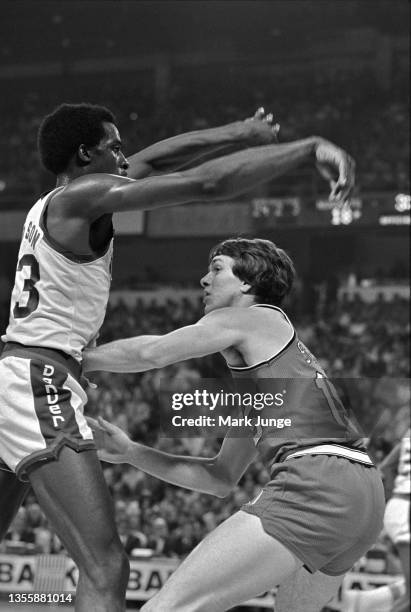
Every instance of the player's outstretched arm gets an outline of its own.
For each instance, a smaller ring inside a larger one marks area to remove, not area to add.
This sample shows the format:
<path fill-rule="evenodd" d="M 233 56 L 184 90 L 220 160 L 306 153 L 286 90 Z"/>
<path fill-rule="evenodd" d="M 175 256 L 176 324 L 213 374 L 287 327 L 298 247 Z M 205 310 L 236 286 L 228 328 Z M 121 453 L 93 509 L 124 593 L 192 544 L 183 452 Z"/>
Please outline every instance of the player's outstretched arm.
<path fill-rule="evenodd" d="M 83 371 L 139 372 L 164 367 L 173 363 L 192 358 L 196 358 L 221 351 L 231 346 L 237 346 L 242 342 L 246 327 L 244 319 L 248 314 L 241 309 L 227 308 L 222 308 L 208 314 L 195 324 L 183 327 L 162 336 L 147 335 L 117 340 L 83 352 Z"/>
<path fill-rule="evenodd" d="M 90 223 L 105 214 L 130 210 L 145 210 L 193 202 L 226 200 L 233 196 L 246 192 L 254 186 L 282 175 L 295 168 L 304 161 L 311 160 L 326 171 L 330 179 L 331 197 L 337 203 L 345 202 L 354 187 L 355 165 L 351 157 L 344 151 L 332 143 L 318 137 L 312 137 L 306 139 L 283 144 L 255 147 L 213 160 L 187 171 L 134 181 L 126 178 L 110 175 L 87 175 L 69 183 L 60 196 L 67 201 L 67 210 L 71 215 L 88 218 Z"/>
<path fill-rule="evenodd" d="M 144 178 L 150 176 L 184 170 L 198 165 L 210 159 L 231 153 L 238 150 L 277 142 L 278 124 L 273 124 L 273 114 L 265 114 L 264 108 L 259 108 L 253 117 L 244 121 L 239 121 L 215 128 L 199 130 L 181 134 L 158 142 L 129 157 L 128 176 L 135 179 Z"/>
<path fill-rule="evenodd" d="M 97 421 L 88 417 L 88 422 L 93 430 L 94 437 L 98 450 L 99 459 L 112 463 L 125 463 L 133 466 L 155 477 L 174 485 L 222 497 L 226 496 L 239 480 L 246 469 L 256 455 L 255 446 L 251 436 L 231 438 L 228 434 L 224 440 L 217 457 L 209 458 L 181 456 L 163 452 L 132 441 L 122 430 L 106 421 L 100 417 Z"/>

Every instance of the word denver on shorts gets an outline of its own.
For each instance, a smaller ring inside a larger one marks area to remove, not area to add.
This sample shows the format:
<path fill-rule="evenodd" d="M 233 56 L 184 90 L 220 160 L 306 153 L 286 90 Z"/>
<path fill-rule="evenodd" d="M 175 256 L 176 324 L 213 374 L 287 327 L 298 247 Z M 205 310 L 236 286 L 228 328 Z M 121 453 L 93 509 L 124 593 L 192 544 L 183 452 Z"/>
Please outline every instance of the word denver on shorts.
<path fill-rule="evenodd" d="M 58 428 L 60 422 L 65 422 L 65 418 L 62 416 L 62 412 L 61 408 L 58 403 L 59 401 L 59 396 L 57 387 L 53 383 L 53 379 L 51 378 L 54 374 L 54 366 L 47 364 L 44 365 L 42 380 L 44 384 L 47 398 L 47 402 L 49 407 L 49 411 L 52 416 L 53 424 L 55 428 Z"/>

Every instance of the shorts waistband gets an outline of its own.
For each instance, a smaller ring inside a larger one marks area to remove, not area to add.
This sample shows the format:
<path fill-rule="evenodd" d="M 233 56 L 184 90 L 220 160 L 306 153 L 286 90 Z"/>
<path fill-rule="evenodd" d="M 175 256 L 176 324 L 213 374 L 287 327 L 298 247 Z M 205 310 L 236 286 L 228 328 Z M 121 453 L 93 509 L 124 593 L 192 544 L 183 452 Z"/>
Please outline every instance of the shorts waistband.
<path fill-rule="evenodd" d="M 340 456 L 348 459 L 354 461 L 368 465 L 374 465 L 374 464 L 369 456 L 366 452 L 354 449 L 349 447 L 332 444 L 322 444 L 315 446 L 306 448 L 292 452 L 286 456 L 283 460 L 286 461 L 290 459 L 307 455 L 317 455 L 321 454 L 326 455 Z"/>
<path fill-rule="evenodd" d="M 10 341 L 5 344 L 1 356 L 4 357 L 8 354 L 15 356 L 28 358 L 33 357 L 42 357 L 54 362 L 56 362 L 66 368 L 75 379 L 79 380 L 81 376 L 81 364 L 73 357 L 60 350 L 37 346 L 30 346 L 21 344 L 16 342 Z"/>
<path fill-rule="evenodd" d="M 392 496 L 392 498 L 400 499 L 408 501 L 410 500 L 410 493 L 393 493 Z"/>

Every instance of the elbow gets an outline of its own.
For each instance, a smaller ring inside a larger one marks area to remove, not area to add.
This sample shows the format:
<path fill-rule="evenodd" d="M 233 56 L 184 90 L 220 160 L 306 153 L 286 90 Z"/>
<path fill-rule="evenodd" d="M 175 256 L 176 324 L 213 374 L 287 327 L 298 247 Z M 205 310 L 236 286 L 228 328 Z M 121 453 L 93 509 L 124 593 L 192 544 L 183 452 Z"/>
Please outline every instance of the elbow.
<path fill-rule="evenodd" d="M 221 475 L 215 478 L 213 494 L 217 497 L 222 498 L 226 497 L 232 492 L 236 485 L 238 481 L 233 481 L 227 477 L 228 478 L 222 477 Z"/>
<path fill-rule="evenodd" d="M 230 494 L 233 489 L 233 487 L 226 483 L 219 483 L 219 484 L 216 488 L 215 492 L 215 496 L 222 499 L 226 497 Z"/>
<path fill-rule="evenodd" d="M 235 488 L 237 484 L 237 481 L 225 480 L 220 479 L 216 488 L 216 490 L 215 495 L 220 498 L 224 498 L 228 496 Z"/>
<path fill-rule="evenodd" d="M 210 473 L 212 476 L 212 484 L 213 490 L 211 493 L 217 497 L 224 498 L 230 494 L 237 485 L 239 479 L 234 476 L 226 466 L 219 461 L 218 456 L 212 460 Z"/>

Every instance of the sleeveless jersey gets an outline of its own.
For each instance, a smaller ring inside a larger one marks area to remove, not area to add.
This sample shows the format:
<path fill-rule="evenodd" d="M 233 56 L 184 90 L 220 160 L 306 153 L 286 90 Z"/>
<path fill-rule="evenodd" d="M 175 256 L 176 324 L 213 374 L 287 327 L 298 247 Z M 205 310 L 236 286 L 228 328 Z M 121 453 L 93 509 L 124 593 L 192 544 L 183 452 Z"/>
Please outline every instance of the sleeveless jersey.
<path fill-rule="evenodd" d="M 394 482 L 393 494 L 410 494 L 411 487 L 410 474 L 410 437 L 411 431 L 409 429 L 406 435 L 402 438 L 401 443 L 399 459 L 397 471 L 397 475 Z"/>
<path fill-rule="evenodd" d="M 14 288 L 12 293 L 9 322 L 5 335 L 1 337 L 4 342 L 13 341 L 28 346 L 39 346 L 60 350 L 80 361 L 82 349 L 96 336 L 103 322 L 107 305 L 111 280 L 111 266 L 113 246 L 113 238 L 103 252 L 90 256 L 78 256 L 61 248 L 48 234 L 45 223 L 46 208 L 51 197 L 61 188 L 57 188 L 47 195 L 39 199 L 26 216 L 18 258 Z"/>
<path fill-rule="evenodd" d="M 264 461 L 270 463 L 278 461 L 298 449 L 319 445 L 334 444 L 346 446 L 361 451 L 365 450 L 362 435 L 355 420 L 345 408 L 335 388 L 314 356 L 298 338 L 294 329 L 285 313 L 279 308 L 269 305 L 261 304 L 252 306 L 269 308 L 279 311 L 285 318 L 293 331 L 292 337 L 285 347 L 271 358 L 263 362 L 251 366 L 241 367 L 228 366 L 239 390 L 254 388 L 253 392 L 268 393 L 278 398 L 277 405 L 266 406 L 260 414 L 261 425 L 254 425 L 254 441 Z M 278 419 L 288 419 L 291 423 L 290 427 L 280 429 L 267 423 L 269 418 Z M 252 410 L 249 414 L 254 423 L 258 423 L 258 410 Z"/>

